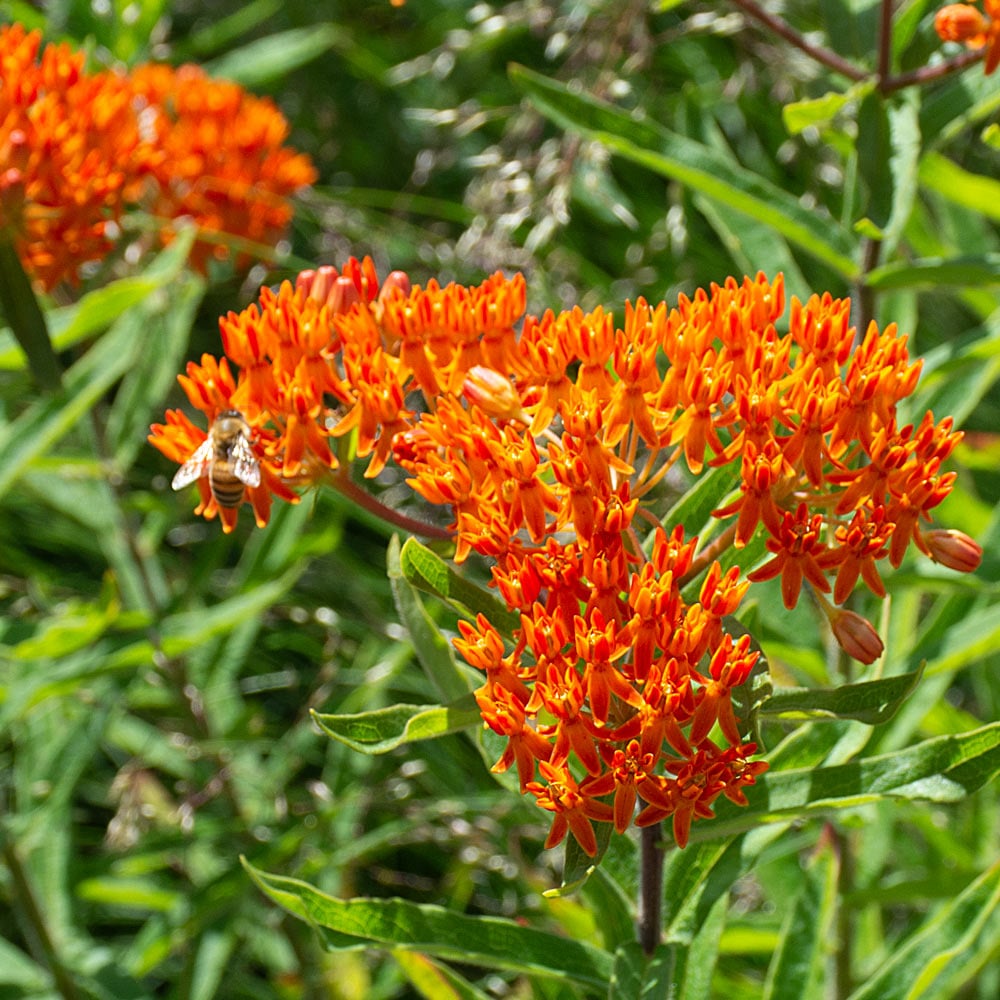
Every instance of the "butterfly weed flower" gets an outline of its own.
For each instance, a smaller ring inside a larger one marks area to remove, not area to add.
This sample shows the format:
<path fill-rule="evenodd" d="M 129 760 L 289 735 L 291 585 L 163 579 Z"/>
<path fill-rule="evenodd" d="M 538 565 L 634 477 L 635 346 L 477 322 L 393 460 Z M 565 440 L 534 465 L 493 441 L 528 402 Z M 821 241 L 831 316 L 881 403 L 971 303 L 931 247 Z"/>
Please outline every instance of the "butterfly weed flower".
<path fill-rule="evenodd" d="M 398 272 L 381 283 L 368 259 L 304 274 L 223 321 L 224 360 L 190 367 L 184 382 L 190 401 L 209 418 L 223 405 L 241 409 L 258 435 L 263 489 L 288 488 L 292 471 L 317 478 L 338 468 L 336 441 L 348 435 L 369 479 L 393 461 L 418 496 L 449 511 L 457 563 L 477 555 L 488 561 L 495 589 L 520 624 L 504 635 L 485 617 L 459 624 L 455 648 L 483 678 L 475 694 L 485 725 L 507 741 L 495 771 L 517 770 L 519 787 L 552 815 L 548 847 L 572 834 L 587 854 L 597 851 L 594 823 L 613 823 L 617 830 L 671 819 L 676 843 L 686 844 L 693 821 L 712 816 L 720 795 L 738 804 L 766 766 L 734 706 L 734 692 L 748 682 L 760 656 L 749 636 L 731 635 L 729 624 L 750 589 L 776 578 L 789 609 L 808 583 L 844 651 L 867 663 L 881 655 L 881 639 L 864 617 L 840 607 L 859 585 L 883 597 L 880 562 L 898 566 L 910 545 L 949 567 L 974 570 L 982 550 L 964 533 L 928 527 L 932 511 L 951 491 L 955 476 L 942 467 L 960 438 L 948 419 L 901 425 L 897 404 L 914 391 L 920 370 L 895 327 L 853 329 L 849 303 L 826 294 L 786 305 L 782 277 L 731 279 L 668 304 L 628 303 L 620 328 L 604 308 L 526 315 L 524 278 L 495 275 L 477 286 L 414 285 Z M 733 486 L 701 538 L 660 521 L 674 485 L 725 469 Z M 153 429 L 152 441 L 176 461 L 191 444 L 189 427 L 175 414 Z M 741 565 L 739 555 L 762 550 L 765 559 Z M 719 557 L 729 550 L 738 563 L 724 569 Z"/>
<path fill-rule="evenodd" d="M 84 55 L 63 44 L 42 46 L 41 34 L 14 24 L 0 28 L 0 238 L 12 244 L 30 275 L 47 292 L 61 283 L 78 284 L 86 266 L 105 259 L 121 240 L 125 213 L 140 210 L 155 221 L 148 243 L 169 243 L 176 221 L 193 221 L 202 233 L 191 255 L 194 266 L 204 271 L 209 258 L 227 257 L 231 242 L 258 248 L 276 243 L 292 217 L 291 195 L 316 179 L 310 159 L 286 146 L 288 125 L 272 102 L 250 95 L 236 84 L 213 80 L 195 66 L 142 65 L 129 72 L 86 69 Z M 236 255 L 240 267 L 249 259 L 247 251 Z"/>
<path fill-rule="evenodd" d="M 61 282 L 78 283 L 83 265 L 103 258 L 113 249 L 115 226 L 128 204 L 136 199 L 158 156 L 145 142 L 133 106 L 134 95 L 126 78 L 113 72 L 86 73 L 83 54 L 65 44 L 42 46 L 41 34 L 14 24 L 0 28 L 0 219 L 0 238 L 12 243 L 27 270 L 44 290 L 50 290 Z"/>

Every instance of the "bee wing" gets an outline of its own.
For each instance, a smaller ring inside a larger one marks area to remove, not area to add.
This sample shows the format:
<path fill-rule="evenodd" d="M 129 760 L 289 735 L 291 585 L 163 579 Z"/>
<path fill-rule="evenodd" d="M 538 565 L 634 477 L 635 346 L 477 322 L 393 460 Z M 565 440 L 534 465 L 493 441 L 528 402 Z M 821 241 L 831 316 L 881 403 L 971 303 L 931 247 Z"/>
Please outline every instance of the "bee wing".
<path fill-rule="evenodd" d="M 171 486 L 175 490 L 179 490 L 201 478 L 208 475 L 213 456 L 213 445 L 210 437 L 206 439 L 191 456 L 178 470 L 173 478 Z"/>
<path fill-rule="evenodd" d="M 259 464 L 252 450 L 249 440 L 241 435 L 236 439 L 231 452 L 231 456 L 233 463 L 233 474 L 244 484 L 251 487 L 259 487 L 261 480 L 261 473 Z"/>

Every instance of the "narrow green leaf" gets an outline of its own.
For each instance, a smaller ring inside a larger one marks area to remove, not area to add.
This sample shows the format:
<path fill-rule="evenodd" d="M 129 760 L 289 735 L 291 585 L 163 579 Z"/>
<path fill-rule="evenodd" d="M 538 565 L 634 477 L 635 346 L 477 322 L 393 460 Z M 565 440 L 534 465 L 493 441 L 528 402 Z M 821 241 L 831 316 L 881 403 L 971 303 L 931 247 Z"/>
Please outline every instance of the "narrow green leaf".
<path fill-rule="evenodd" d="M 972 210 L 994 221 L 1000 221 L 1000 181 L 991 176 L 976 174 L 966 170 L 949 158 L 941 154 L 929 152 L 924 155 L 920 162 L 919 177 L 921 183 L 947 200 Z"/>
<path fill-rule="evenodd" d="M 782 928 L 778 947 L 769 966 L 764 989 L 764 1000 L 807 1000 L 823 994 L 823 985 L 829 979 L 825 974 L 836 912 L 839 860 L 831 842 L 824 840 L 805 871 L 802 886 Z"/>
<path fill-rule="evenodd" d="M 202 645 L 215 635 L 232 631 L 238 624 L 261 614 L 276 603 L 298 579 L 306 566 L 303 562 L 295 564 L 279 577 L 209 607 L 170 616 L 163 620 L 160 627 L 161 644 L 164 655 L 177 656 Z"/>
<path fill-rule="evenodd" d="M 912 673 L 825 689 L 807 688 L 779 689 L 763 701 L 759 709 L 762 714 L 788 718 L 835 719 L 852 719 L 873 725 L 888 721 L 896 712 L 901 704 L 914 690 L 922 675 L 922 669 Z"/>
<path fill-rule="evenodd" d="M 75 893 L 81 900 L 102 906 L 131 909 L 153 913 L 158 912 L 167 912 L 176 907 L 183 897 L 178 891 L 163 888 L 151 879 L 120 877 L 107 875 L 82 880 L 76 886 Z"/>
<path fill-rule="evenodd" d="M 48 397 L 38 400 L 10 423 L 0 428 L 0 496 L 4 495 L 32 461 L 41 455 L 50 452 L 53 446 L 84 418 L 100 397 L 130 368 L 138 352 L 143 349 L 142 324 L 135 318 L 126 316 L 91 348 L 84 357 L 65 373 L 61 389 Z"/>
<path fill-rule="evenodd" d="M 659 174 L 678 181 L 769 226 L 849 280 L 856 276 L 859 268 L 853 258 L 855 243 L 835 222 L 803 207 L 797 199 L 722 153 L 644 119 L 636 117 L 588 95 L 576 94 L 568 87 L 516 64 L 509 70 L 512 81 L 530 97 L 540 111 L 562 127 L 604 144 L 608 149 Z"/>
<path fill-rule="evenodd" d="M 729 893 L 722 893 L 716 900 L 707 917 L 689 945 L 684 946 L 679 953 L 683 959 L 683 986 L 679 1000 L 711 1000 L 713 972 L 717 963 L 721 937 L 725 928 L 729 902 Z"/>
<path fill-rule="evenodd" d="M 835 766 L 763 774 L 747 792 L 749 804 L 743 808 L 727 801 L 716 803 L 716 818 L 693 825 L 690 837 L 692 843 L 721 838 L 768 823 L 872 803 L 887 798 L 957 802 L 995 778 L 1000 771 L 1000 723 L 994 723 L 968 733 L 934 738 L 900 751 Z"/>
<path fill-rule="evenodd" d="M 492 917 L 472 917 L 437 906 L 416 904 L 402 899 L 336 899 L 303 882 L 258 871 L 242 858 L 243 865 L 257 885 L 272 900 L 293 915 L 332 932 L 338 947 L 406 947 L 448 960 L 542 976 L 565 977 L 587 988 L 606 989 L 612 973 L 612 955 L 586 943 L 526 927 L 510 920 Z"/>
<path fill-rule="evenodd" d="M 996 862 L 956 897 L 928 918 L 920 929 L 894 950 L 876 974 L 850 996 L 849 1000 L 947 1000 L 960 994 L 962 985 L 995 956 L 1000 945 L 1000 862 Z"/>
<path fill-rule="evenodd" d="M 580 889 L 595 871 L 608 847 L 613 833 L 613 826 L 609 823 L 599 823 L 594 826 L 597 845 L 597 854 L 593 857 L 586 854 L 573 836 L 566 840 L 563 876 L 559 887 L 547 890 L 542 894 L 548 897 L 559 897 L 571 895 Z"/>
<path fill-rule="evenodd" d="M 874 269 L 866 275 L 865 282 L 867 286 L 882 291 L 910 288 L 932 289 L 945 286 L 963 287 L 968 286 L 994 286 L 1000 283 L 1000 253 L 988 253 L 979 255 L 955 257 L 950 259 L 930 258 L 893 262 Z"/>
<path fill-rule="evenodd" d="M 393 957 L 411 985 L 427 1000 L 489 1000 L 488 996 L 448 967 L 433 961 L 421 953 L 396 948 L 393 952 Z"/>
<path fill-rule="evenodd" d="M 342 39 L 342 33 L 335 25 L 327 23 L 309 27 L 295 28 L 271 34 L 231 50 L 224 55 L 206 64 L 206 69 L 212 76 L 229 79 L 251 89 L 258 88 L 284 77 L 312 61 L 338 44 Z"/>
<path fill-rule="evenodd" d="M 644 954 L 638 943 L 633 942 L 622 946 L 616 951 L 613 974 L 608 994 L 609 1000 L 671 1000 L 676 997 L 679 985 L 677 974 L 678 958 L 676 945 L 660 945 L 650 958 Z"/>
<path fill-rule="evenodd" d="M 457 665 L 452 646 L 428 613 L 421 600 L 417 591 L 407 580 L 402 569 L 401 550 L 398 536 L 393 536 L 387 549 L 387 572 L 400 619 L 406 628 L 418 659 L 438 696 L 447 701 L 454 701 L 469 692 L 470 684 Z"/>
<path fill-rule="evenodd" d="M 447 706 L 436 706 L 400 704 L 357 714 L 323 714 L 312 711 L 311 715 L 319 727 L 330 737 L 366 754 L 383 754 L 407 742 L 437 738 L 470 727 L 482 720 L 474 696 L 470 693 Z"/>
<path fill-rule="evenodd" d="M 668 533 L 677 524 L 683 524 L 686 538 L 701 533 L 711 519 L 711 512 L 723 506 L 723 501 L 739 487 L 739 471 L 732 466 L 715 467 L 699 476 L 691 486 L 673 505 L 662 520 Z"/>
<path fill-rule="evenodd" d="M 508 635 L 520 624 L 519 616 L 508 610 L 505 604 L 492 593 L 472 583 L 456 572 L 453 566 L 415 538 L 410 537 L 404 543 L 400 552 L 399 563 L 401 571 L 408 582 L 418 589 L 431 594 L 450 605 L 464 617 L 473 621 L 480 612 L 502 633 Z"/>
<path fill-rule="evenodd" d="M 220 995 L 220 985 L 224 980 L 230 960 L 238 943 L 236 935 L 229 927 L 221 930 L 209 928 L 203 932 L 198 943 L 188 996 L 192 1000 L 213 1000 Z"/>

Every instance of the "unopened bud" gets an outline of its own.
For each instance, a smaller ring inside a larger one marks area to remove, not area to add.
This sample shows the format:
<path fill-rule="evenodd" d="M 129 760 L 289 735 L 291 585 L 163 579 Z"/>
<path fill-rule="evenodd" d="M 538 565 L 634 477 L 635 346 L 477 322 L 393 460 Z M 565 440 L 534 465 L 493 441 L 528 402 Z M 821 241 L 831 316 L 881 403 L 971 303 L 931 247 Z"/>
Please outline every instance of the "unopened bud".
<path fill-rule="evenodd" d="M 334 280 L 326 299 L 327 304 L 334 315 L 348 312 L 353 305 L 361 301 L 361 297 L 355 284 L 349 277 L 342 275 Z"/>
<path fill-rule="evenodd" d="M 970 4 L 958 3 L 945 6 L 936 13 L 934 24 L 935 30 L 943 41 L 963 42 L 976 40 L 986 32 L 986 22 L 979 10 Z"/>
<path fill-rule="evenodd" d="M 509 378 L 490 368 L 478 365 L 470 368 L 466 375 L 462 391 L 466 399 L 492 416 L 508 420 L 517 419 L 527 423 L 528 419 L 523 413 L 521 402 Z"/>
<path fill-rule="evenodd" d="M 327 264 L 315 270 L 304 271 L 297 276 L 296 283 L 297 288 L 305 287 L 308 291 L 309 298 L 318 302 L 323 302 L 327 297 L 334 282 L 338 276 L 338 270 L 334 267 Z"/>
<path fill-rule="evenodd" d="M 378 301 L 382 302 L 391 297 L 393 298 L 398 296 L 405 297 L 409 296 L 411 289 L 410 277 L 405 272 L 397 270 L 390 273 L 382 284 L 378 296 Z"/>
<path fill-rule="evenodd" d="M 922 533 L 922 539 L 925 544 L 927 553 L 933 561 L 952 569 L 962 572 L 973 572 L 979 568 L 982 560 L 983 548 L 964 532 L 952 529 L 936 529 Z"/>
<path fill-rule="evenodd" d="M 834 635 L 841 648 L 851 657 L 867 665 L 872 663 L 880 657 L 884 650 L 884 644 L 872 624 L 864 618 L 852 611 L 841 609 L 834 609 L 830 616 L 830 624 Z"/>

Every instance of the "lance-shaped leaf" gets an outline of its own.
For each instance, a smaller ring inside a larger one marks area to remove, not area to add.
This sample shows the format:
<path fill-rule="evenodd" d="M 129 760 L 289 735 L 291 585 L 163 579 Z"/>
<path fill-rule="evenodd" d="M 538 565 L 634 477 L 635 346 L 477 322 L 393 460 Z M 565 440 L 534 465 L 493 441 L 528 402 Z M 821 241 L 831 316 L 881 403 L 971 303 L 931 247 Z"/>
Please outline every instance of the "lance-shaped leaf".
<path fill-rule="evenodd" d="M 401 620 L 407 629 L 417 657 L 425 673 L 440 697 L 446 700 L 454 700 L 468 693 L 470 685 L 458 666 L 450 643 L 425 608 L 416 589 L 410 583 L 402 570 L 401 551 L 398 537 L 394 536 L 390 541 L 387 552 L 387 571 L 395 602 Z"/>
<path fill-rule="evenodd" d="M 802 886 L 782 928 L 779 944 L 769 967 L 764 990 L 764 1000 L 806 1000 L 823 994 L 824 973 L 829 952 L 829 943 L 837 908 L 839 858 L 830 839 L 825 837 L 805 872 Z"/>
<path fill-rule="evenodd" d="M 368 898 L 340 899 L 324 894 L 307 883 L 258 871 L 243 860 L 244 866 L 262 892 L 293 915 L 327 931 L 330 943 L 338 947 L 399 947 L 412 949 L 446 960 L 549 977 L 566 978 L 592 990 L 607 991 L 614 961 L 609 953 L 592 945 L 521 925 L 513 921 L 494 917 L 477 917 L 451 911 L 439 906 L 417 904 L 401 899 Z"/>
<path fill-rule="evenodd" d="M 449 604 L 463 617 L 473 621 L 480 612 L 502 633 L 508 634 L 520 624 L 518 615 L 508 610 L 504 603 L 493 594 L 470 582 L 454 570 L 452 566 L 426 546 L 414 538 L 410 538 L 402 546 L 399 556 L 399 567 L 404 577 L 413 587 L 435 596 Z"/>
<path fill-rule="evenodd" d="M 806 718 L 819 720 L 851 719 L 875 725 L 889 720 L 915 688 L 922 675 L 922 669 L 915 672 L 864 682 L 823 689 L 801 688 L 778 689 L 761 703 L 759 710 L 761 714 L 786 718 Z"/>
<path fill-rule="evenodd" d="M 756 784 L 746 789 L 749 804 L 742 808 L 726 800 L 715 804 L 716 819 L 693 825 L 689 841 L 694 842 L 725 837 L 769 823 L 873 803 L 886 798 L 957 802 L 995 778 L 1000 771 L 1000 723 L 994 723 L 963 734 L 938 737 L 899 751 L 830 767 L 810 768 L 768 773 L 759 778 Z"/>
<path fill-rule="evenodd" d="M 637 943 L 630 943 L 619 948 L 615 955 L 614 971 L 608 996 L 610 1000 L 669 1000 L 677 996 L 682 981 L 679 975 L 682 965 L 678 960 L 677 947 L 672 945 L 662 945 L 648 958 Z"/>
<path fill-rule="evenodd" d="M 960 994 L 960 987 L 996 956 L 1000 943 L 1000 860 L 970 884 L 963 892 L 928 919 L 918 931 L 897 948 L 874 976 L 850 996 L 849 1000 L 908 1000 L 917 996 L 928 1000 L 947 1000 Z"/>
<path fill-rule="evenodd" d="M 330 737 L 358 751 L 368 754 L 381 754 L 391 751 L 403 743 L 436 738 L 470 727 L 480 721 L 480 713 L 474 697 L 471 693 L 446 706 L 401 704 L 356 714 L 323 714 L 312 711 L 312 716 L 317 725 Z"/>
<path fill-rule="evenodd" d="M 601 143 L 611 151 L 735 209 L 768 226 L 851 281 L 859 271 L 853 256 L 856 244 L 837 222 L 806 209 L 797 198 L 746 168 L 726 154 L 585 94 L 574 93 L 569 87 L 518 65 L 510 69 L 511 80 L 527 94 L 540 111 L 559 125 Z"/>

